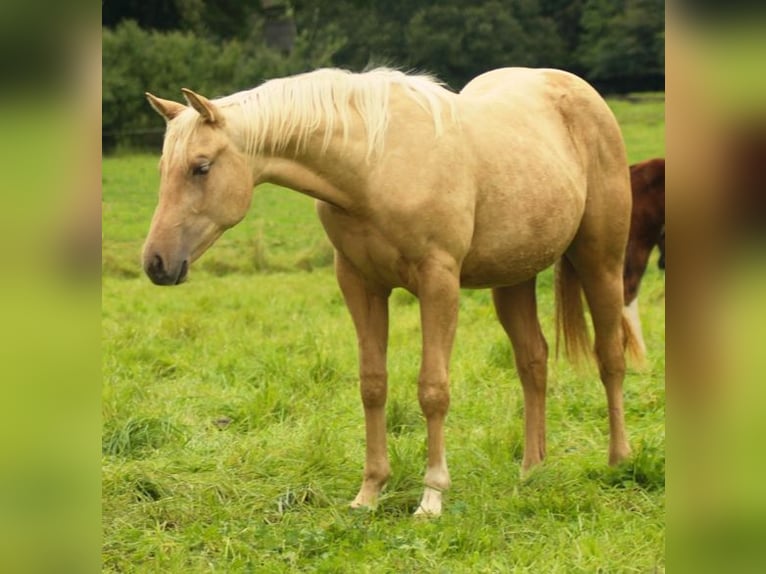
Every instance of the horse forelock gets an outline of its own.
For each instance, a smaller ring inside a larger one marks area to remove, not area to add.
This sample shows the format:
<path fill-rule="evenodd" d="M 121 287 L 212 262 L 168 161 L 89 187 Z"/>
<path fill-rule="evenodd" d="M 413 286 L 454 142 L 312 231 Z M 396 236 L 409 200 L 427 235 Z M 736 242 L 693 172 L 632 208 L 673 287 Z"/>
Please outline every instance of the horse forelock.
<path fill-rule="evenodd" d="M 338 69 L 322 69 L 290 77 L 270 80 L 256 88 L 214 100 L 213 103 L 223 109 L 226 115 L 244 128 L 246 153 L 252 155 L 284 151 L 292 142 L 296 142 L 298 152 L 305 148 L 311 135 L 323 130 L 322 152 L 329 146 L 336 128 L 340 128 L 346 142 L 355 111 L 364 123 L 367 135 L 367 157 L 383 151 L 390 110 L 389 96 L 392 85 L 400 86 L 433 120 L 437 135 L 443 131 L 442 111 L 446 105 L 454 119 L 455 113 L 451 100 L 445 97 L 447 92 L 441 82 L 428 75 L 409 75 L 395 69 L 378 68 L 367 72 L 355 73 Z M 179 142 L 191 135 L 184 130 L 194 128 L 194 123 L 178 127 Z"/>
<path fill-rule="evenodd" d="M 188 158 L 186 152 L 192 136 L 197 126 L 204 122 L 199 114 L 191 108 L 189 108 L 168 122 L 164 138 L 162 155 L 164 160 L 175 163 L 179 162 L 183 165 L 188 164 Z"/>

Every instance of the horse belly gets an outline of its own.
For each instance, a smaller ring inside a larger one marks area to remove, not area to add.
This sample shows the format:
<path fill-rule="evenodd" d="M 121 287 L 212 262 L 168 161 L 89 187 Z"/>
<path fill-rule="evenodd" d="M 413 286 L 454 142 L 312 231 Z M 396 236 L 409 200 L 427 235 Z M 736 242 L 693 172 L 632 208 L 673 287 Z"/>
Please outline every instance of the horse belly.
<path fill-rule="evenodd" d="M 552 244 L 545 247 L 537 246 L 520 246 L 510 249 L 501 249 L 493 248 L 472 250 L 464 260 L 460 276 L 461 286 L 467 288 L 484 288 L 515 285 L 531 278 L 557 261 L 561 256 L 568 245 L 568 241 L 561 244 Z"/>
<path fill-rule="evenodd" d="M 477 208 L 475 228 L 471 246 L 463 262 L 461 270 L 461 285 L 468 288 L 482 288 L 517 284 L 531 278 L 557 261 L 570 245 L 579 227 L 585 206 L 585 196 L 574 187 L 558 193 L 552 191 L 535 194 L 534 201 L 524 202 L 517 197 L 501 196 L 498 200 L 485 203 Z"/>

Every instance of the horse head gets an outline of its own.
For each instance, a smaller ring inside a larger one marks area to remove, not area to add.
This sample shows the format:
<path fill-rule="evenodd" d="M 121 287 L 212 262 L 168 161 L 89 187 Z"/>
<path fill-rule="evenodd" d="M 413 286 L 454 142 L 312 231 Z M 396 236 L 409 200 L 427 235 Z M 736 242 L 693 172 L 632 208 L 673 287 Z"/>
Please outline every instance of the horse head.
<path fill-rule="evenodd" d="M 247 157 L 233 139 L 227 128 L 225 118 L 219 106 L 204 97 L 184 88 L 183 93 L 189 105 L 185 105 L 146 94 L 149 103 L 167 121 L 167 126 L 160 165 L 160 182 L 159 199 L 143 249 L 142 260 L 144 270 L 154 283 L 160 285 L 176 285 L 185 280 L 191 263 L 204 253 L 224 231 L 242 220 L 249 208 L 252 196 L 253 176 Z"/>

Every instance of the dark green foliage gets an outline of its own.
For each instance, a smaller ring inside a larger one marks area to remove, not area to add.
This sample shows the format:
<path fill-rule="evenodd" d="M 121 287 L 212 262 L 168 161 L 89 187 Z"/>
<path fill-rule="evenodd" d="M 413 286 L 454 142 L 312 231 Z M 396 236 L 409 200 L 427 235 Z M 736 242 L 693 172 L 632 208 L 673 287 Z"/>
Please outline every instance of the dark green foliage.
<path fill-rule="evenodd" d="M 167 99 L 181 100 L 180 87 L 189 87 L 212 98 L 254 87 L 269 78 L 288 75 L 330 63 L 327 55 L 333 50 L 321 42 L 314 42 L 309 50 L 305 41 L 300 37 L 293 53 L 286 57 L 266 47 L 257 28 L 246 41 L 236 39 L 221 41 L 185 31 L 173 31 L 165 33 L 144 30 L 133 21 L 123 21 L 115 30 L 104 28 L 102 43 L 103 48 L 102 127 L 107 148 L 117 143 L 134 144 L 157 143 L 163 131 L 163 122 L 145 100 L 144 93 L 148 91 Z M 151 138 L 141 138 L 149 132 Z"/>
<path fill-rule="evenodd" d="M 582 32 L 578 48 L 579 60 L 587 77 L 595 82 L 610 82 L 616 85 L 636 78 L 664 76 L 664 0 L 586 0 L 581 20 Z M 659 86 L 651 86 L 654 90 Z"/>
<path fill-rule="evenodd" d="M 145 90 L 170 99 L 180 99 L 180 87 L 188 87 L 212 97 L 251 88 L 269 78 L 283 76 L 324 66 L 335 66 L 360 71 L 367 67 L 385 65 L 431 72 L 458 91 L 472 78 L 489 69 L 507 66 L 557 67 L 579 73 L 605 92 L 659 90 L 664 82 L 664 0 L 482 0 L 474 2 L 419 0 L 342 0 L 331 2 L 316 0 L 225 0 L 181 0 L 147 3 L 125 0 L 104 5 L 103 64 L 103 130 L 106 149 L 116 144 L 159 146 L 163 125 L 142 98 Z"/>
<path fill-rule="evenodd" d="M 524 27 L 515 14 L 498 2 L 494 1 L 464 8 L 456 5 L 434 5 L 421 10 L 412 18 L 407 29 L 407 43 L 416 66 L 434 70 L 446 81 L 456 88 L 460 88 L 478 73 L 510 65 L 537 65 L 542 59 L 539 51 L 530 49 Z"/>

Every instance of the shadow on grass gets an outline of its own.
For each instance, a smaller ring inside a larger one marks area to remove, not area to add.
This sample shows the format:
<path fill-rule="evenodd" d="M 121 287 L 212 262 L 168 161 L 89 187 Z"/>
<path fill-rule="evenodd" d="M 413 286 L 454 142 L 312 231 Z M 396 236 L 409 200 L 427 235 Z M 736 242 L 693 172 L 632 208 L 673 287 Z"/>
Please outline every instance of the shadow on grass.
<path fill-rule="evenodd" d="M 665 490 L 665 454 L 664 449 L 657 445 L 643 442 L 637 447 L 629 459 L 614 467 L 605 466 L 601 468 L 591 468 L 586 473 L 587 478 L 594 480 L 603 485 L 611 488 L 628 489 L 638 488 L 651 492 Z"/>

